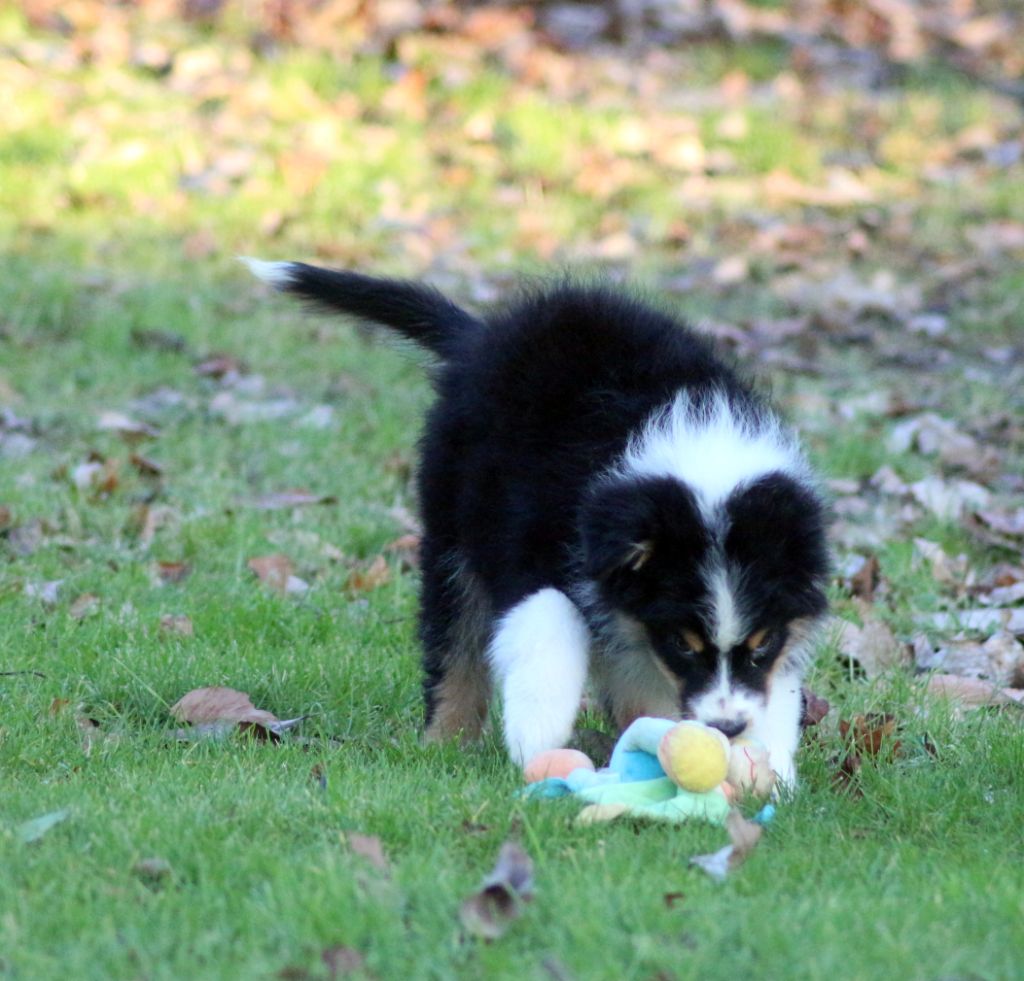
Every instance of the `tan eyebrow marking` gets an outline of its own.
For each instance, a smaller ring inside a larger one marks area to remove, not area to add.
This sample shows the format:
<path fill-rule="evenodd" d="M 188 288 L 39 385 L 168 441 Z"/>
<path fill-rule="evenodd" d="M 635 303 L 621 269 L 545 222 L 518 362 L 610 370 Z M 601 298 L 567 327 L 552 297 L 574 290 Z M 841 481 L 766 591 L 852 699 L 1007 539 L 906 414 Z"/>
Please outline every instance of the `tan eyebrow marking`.
<path fill-rule="evenodd" d="M 748 637 L 746 641 L 746 645 L 750 651 L 755 650 L 762 645 L 768 633 L 768 629 L 761 629 Z"/>
<path fill-rule="evenodd" d="M 702 639 L 692 631 L 687 629 L 683 629 L 681 634 L 686 644 L 696 653 L 701 653 L 705 650 L 705 645 Z"/>

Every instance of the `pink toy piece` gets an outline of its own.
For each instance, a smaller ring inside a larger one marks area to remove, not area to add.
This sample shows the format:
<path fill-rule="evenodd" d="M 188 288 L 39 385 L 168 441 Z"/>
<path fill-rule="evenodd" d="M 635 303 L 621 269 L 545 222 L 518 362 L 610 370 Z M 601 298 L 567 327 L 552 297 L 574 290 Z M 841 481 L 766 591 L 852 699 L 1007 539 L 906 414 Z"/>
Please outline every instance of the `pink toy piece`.
<path fill-rule="evenodd" d="M 548 778 L 565 778 L 575 770 L 582 768 L 593 771 L 596 765 L 581 751 L 570 749 L 555 749 L 542 752 L 528 761 L 524 768 L 524 777 L 526 784 L 535 783 Z"/>

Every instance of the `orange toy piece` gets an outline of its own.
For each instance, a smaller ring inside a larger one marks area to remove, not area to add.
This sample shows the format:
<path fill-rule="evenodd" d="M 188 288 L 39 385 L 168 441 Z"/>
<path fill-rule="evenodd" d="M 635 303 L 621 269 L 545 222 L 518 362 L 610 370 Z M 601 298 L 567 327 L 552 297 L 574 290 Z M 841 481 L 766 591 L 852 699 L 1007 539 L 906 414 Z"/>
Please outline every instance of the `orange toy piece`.
<path fill-rule="evenodd" d="M 553 749 L 538 754 L 528 761 L 524 768 L 525 782 L 529 784 L 536 783 L 548 778 L 565 778 L 573 771 L 581 768 L 593 771 L 596 765 L 581 751 L 570 749 Z"/>

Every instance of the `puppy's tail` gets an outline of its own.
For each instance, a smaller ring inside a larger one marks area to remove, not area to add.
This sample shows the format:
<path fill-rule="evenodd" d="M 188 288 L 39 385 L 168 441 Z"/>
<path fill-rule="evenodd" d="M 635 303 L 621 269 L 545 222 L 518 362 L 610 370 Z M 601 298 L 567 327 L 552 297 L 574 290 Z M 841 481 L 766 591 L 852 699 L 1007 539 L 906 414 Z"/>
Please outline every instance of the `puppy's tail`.
<path fill-rule="evenodd" d="M 483 329 L 483 323 L 453 303 L 434 288 L 414 282 L 372 277 L 350 271 L 332 270 L 297 262 L 277 262 L 240 257 L 253 274 L 276 289 L 308 300 L 318 306 L 389 327 L 444 359 L 449 357 L 458 341 L 467 333 Z"/>

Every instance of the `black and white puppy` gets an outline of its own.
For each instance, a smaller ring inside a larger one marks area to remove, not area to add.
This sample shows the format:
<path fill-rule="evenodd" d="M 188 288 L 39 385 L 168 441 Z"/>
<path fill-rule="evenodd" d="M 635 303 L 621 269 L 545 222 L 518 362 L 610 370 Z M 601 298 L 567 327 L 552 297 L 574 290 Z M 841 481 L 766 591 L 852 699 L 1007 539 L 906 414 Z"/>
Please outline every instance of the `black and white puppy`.
<path fill-rule="evenodd" d="M 352 316 L 388 326 L 434 353 L 436 396 L 422 437 L 419 493 L 423 524 L 420 635 L 423 644 L 427 738 L 479 735 L 495 684 L 502 693 L 507 751 L 519 763 L 568 740 L 589 677 L 618 727 L 642 715 L 695 718 L 734 736 L 744 733 L 765 742 L 779 779 L 792 783 L 801 712 L 801 678 L 814 625 L 824 613 L 827 558 L 824 509 L 811 471 L 794 435 L 705 340 L 668 315 L 618 290 L 564 283 L 523 295 L 500 311 L 478 319 L 427 286 L 292 263 L 247 260 L 255 275 L 281 290 Z"/>

